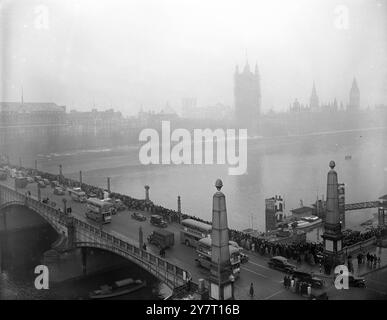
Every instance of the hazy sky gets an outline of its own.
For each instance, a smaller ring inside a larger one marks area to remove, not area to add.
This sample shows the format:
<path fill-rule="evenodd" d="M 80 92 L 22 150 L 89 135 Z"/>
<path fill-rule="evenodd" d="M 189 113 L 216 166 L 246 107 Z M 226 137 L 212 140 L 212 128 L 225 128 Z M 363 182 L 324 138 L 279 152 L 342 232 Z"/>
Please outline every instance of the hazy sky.
<path fill-rule="evenodd" d="M 233 106 L 233 75 L 236 64 L 244 66 L 247 56 L 252 67 L 258 62 L 262 86 L 262 110 L 282 110 L 297 98 L 303 103 L 308 102 L 313 80 L 315 80 L 318 94 L 322 102 L 336 98 L 346 104 L 352 80 L 355 75 L 360 88 L 362 106 L 387 103 L 387 0 L 293 0 L 240 0 L 236 1 L 218 0 L 54 0 L 21 0 L 2 2 L 1 33 L 1 101 L 19 101 L 23 85 L 25 101 L 50 101 L 67 105 L 69 109 L 90 110 L 94 105 L 105 109 L 111 106 L 127 114 L 136 113 L 143 104 L 144 109 L 161 109 L 168 103 L 178 111 L 183 97 L 196 97 L 200 106 L 222 103 Z"/>

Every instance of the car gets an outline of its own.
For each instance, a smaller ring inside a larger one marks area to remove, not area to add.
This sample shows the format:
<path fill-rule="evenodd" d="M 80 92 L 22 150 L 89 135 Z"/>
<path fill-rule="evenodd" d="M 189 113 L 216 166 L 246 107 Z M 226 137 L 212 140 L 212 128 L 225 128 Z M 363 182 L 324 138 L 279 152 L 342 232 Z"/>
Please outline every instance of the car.
<path fill-rule="evenodd" d="M 248 255 L 242 252 L 240 252 L 240 259 L 241 263 L 247 263 L 249 259 Z"/>
<path fill-rule="evenodd" d="M 60 186 L 60 185 L 59 181 L 53 180 L 55 181 L 51 181 L 51 183 L 50 183 L 52 188 L 55 188 Z"/>
<path fill-rule="evenodd" d="M 151 224 L 155 226 L 164 228 L 168 226 L 167 222 L 163 220 L 162 216 L 158 215 L 152 215 L 150 221 Z"/>
<path fill-rule="evenodd" d="M 366 287 L 366 283 L 365 278 L 361 277 L 358 277 L 352 274 L 353 273 L 348 273 L 348 283 L 349 287 L 355 287 L 364 288 Z M 338 275 L 339 274 L 335 274 L 335 280 Z"/>
<path fill-rule="evenodd" d="M 287 273 L 292 273 L 296 268 L 296 266 L 289 263 L 287 259 L 285 257 L 279 256 L 274 256 L 276 257 L 272 257 L 268 263 L 269 267 L 275 269 L 286 272 Z"/>
<path fill-rule="evenodd" d="M 355 276 L 354 275 L 350 273 L 349 276 L 348 281 L 349 279 L 349 285 L 350 287 L 354 287 L 365 288 L 366 287 L 366 283 L 364 278 L 363 277 L 359 277 Z"/>
<path fill-rule="evenodd" d="M 47 179 L 43 179 L 43 181 L 46 185 L 50 185 L 50 181 Z"/>
<path fill-rule="evenodd" d="M 65 195 L 65 192 L 63 188 L 59 187 L 55 187 L 53 193 L 56 195 Z"/>
<path fill-rule="evenodd" d="M 87 195 L 88 198 L 98 198 L 97 194 L 93 192 L 88 192 Z"/>
<path fill-rule="evenodd" d="M 37 183 L 40 189 L 41 188 L 46 188 L 46 184 L 41 180 L 38 180 Z"/>
<path fill-rule="evenodd" d="M 131 215 L 132 218 L 139 221 L 146 221 L 146 217 L 142 214 L 137 212 L 133 212 Z"/>
<path fill-rule="evenodd" d="M 324 285 L 324 280 L 315 276 L 310 273 L 296 270 L 295 269 L 292 273 L 292 276 L 295 278 L 300 280 L 301 281 L 309 283 L 313 288 L 322 288 Z"/>
<path fill-rule="evenodd" d="M 29 176 L 27 177 L 26 178 L 28 183 L 32 183 L 35 182 L 34 178 L 33 178 Z"/>
<path fill-rule="evenodd" d="M 123 211 L 127 209 L 127 208 L 123 202 L 119 199 L 116 199 L 114 203 L 115 207 L 116 207 L 117 211 Z"/>

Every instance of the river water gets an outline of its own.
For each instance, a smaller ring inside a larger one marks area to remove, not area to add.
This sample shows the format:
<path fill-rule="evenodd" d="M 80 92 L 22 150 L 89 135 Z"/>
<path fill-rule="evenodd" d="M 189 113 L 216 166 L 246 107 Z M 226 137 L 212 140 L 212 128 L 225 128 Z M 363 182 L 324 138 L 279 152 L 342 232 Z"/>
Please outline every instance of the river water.
<path fill-rule="evenodd" d="M 248 166 L 246 175 L 234 176 L 228 175 L 228 165 L 141 165 L 138 159 L 138 147 L 130 147 L 72 152 L 38 156 L 39 168 L 58 174 L 58 165 L 62 163 L 64 174 L 75 179 L 79 178 L 79 170 L 83 170 L 83 181 L 88 184 L 106 187 L 106 177 L 111 177 L 111 190 L 144 199 L 144 185 L 150 185 L 150 197 L 155 203 L 170 208 L 177 209 L 177 195 L 181 196 L 183 212 L 206 219 L 211 220 L 212 195 L 215 191 L 214 184 L 217 178 L 221 178 L 224 186 L 222 190 L 226 195 L 229 226 L 238 229 L 252 228 L 265 231 L 264 199 L 281 194 L 285 200 L 285 210 L 287 214 L 294 208 L 299 207 L 301 199 L 304 205 L 310 205 L 326 194 L 326 181 L 330 160 L 335 160 L 340 183 L 345 183 L 346 203 L 350 203 L 374 200 L 387 193 L 387 129 L 335 132 L 312 135 L 248 140 Z M 375 210 L 364 210 L 348 212 L 347 227 L 354 228 L 362 222 L 373 217 Z M 345 155 L 351 155 L 351 160 L 345 160 Z M 30 166 L 34 163 L 30 158 Z"/>
<path fill-rule="evenodd" d="M 229 176 L 227 165 L 157 165 L 145 166 L 140 164 L 138 158 L 139 147 L 108 148 L 97 150 L 86 150 L 56 154 L 34 156 L 23 158 L 23 165 L 33 167 L 35 158 L 38 158 L 38 169 L 58 174 L 58 166 L 62 163 L 64 175 L 78 180 L 80 169 L 83 173 L 83 181 L 88 184 L 106 187 L 106 177 L 111 177 L 111 190 L 144 199 L 144 185 L 150 185 L 150 198 L 157 204 L 176 209 L 177 205 L 177 195 L 181 196 L 183 212 L 211 221 L 212 196 L 215 191 L 214 183 L 217 178 L 222 178 L 224 186 L 222 190 L 226 195 L 229 226 L 238 229 L 252 228 L 265 231 L 264 199 L 276 195 L 282 195 L 285 200 L 285 211 L 288 215 L 291 208 L 298 208 L 302 199 L 304 205 L 309 205 L 326 194 L 326 181 L 329 162 L 334 159 L 340 182 L 345 183 L 346 203 L 350 203 L 374 200 L 387 193 L 387 129 L 339 132 L 331 132 L 317 135 L 256 139 L 248 139 L 248 165 L 247 174 L 239 176 Z M 67 283 L 53 293 L 31 293 L 29 289 L 32 282 L 31 266 L 35 264 L 47 248 L 46 233 L 42 233 L 42 239 L 24 233 L 17 235 L 12 235 L 8 242 L 16 244 L 21 253 L 11 259 L 13 267 L 0 274 L 0 299 L 9 298 L 83 298 L 87 292 L 108 280 L 117 280 L 131 273 L 132 266 L 127 267 L 115 274 L 109 273 L 86 279 L 81 283 Z M 347 212 L 346 223 L 348 228 L 357 229 L 361 223 L 375 218 L 376 209 Z M 143 293 L 144 298 L 157 297 L 160 290 L 154 287 Z M 345 155 L 352 155 L 350 160 L 345 159 Z"/>
<path fill-rule="evenodd" d="M 122 258 L 116 268 L 89 275 L 86 277 L 80 277 L 57 283 L 52 281 L 50 276 L 49 288 L 46 290 L 37 290 L 34 285 L 35 277 L 34 270 L 36 266 L 42 264 L 43 253 L 50 249 L 50 245 L 57 238 L 57 234 L 50 226 L 46 225 L 38 228 L 25 230 L 14 232 L 8 232 L 6 235 L 2 234 L 0 238 L 1 249 L 0 254 L 0 300 L 9 299 L 48 299 L 52 300 L 63 299 L 87 299 L 90 292 L 97 289 L 102 285 L 111 284 L 115 281 L 128 278 L 139 279 L 147 282 L 147 286 L 133 293 L 115 298 L 116 299 L 160 299 L 168 294 L 168 289 L 149 273 L 145 272 L 138 266 Z M 111 254 L 102 252 L 99 251 L 99 254 Z M 67 268 L 65 272 L 71 272 Z M 106 259 L 106 257 L 101 257 L 101 259 Z M 97 250 L 94 254 L 98 254 Z"/>

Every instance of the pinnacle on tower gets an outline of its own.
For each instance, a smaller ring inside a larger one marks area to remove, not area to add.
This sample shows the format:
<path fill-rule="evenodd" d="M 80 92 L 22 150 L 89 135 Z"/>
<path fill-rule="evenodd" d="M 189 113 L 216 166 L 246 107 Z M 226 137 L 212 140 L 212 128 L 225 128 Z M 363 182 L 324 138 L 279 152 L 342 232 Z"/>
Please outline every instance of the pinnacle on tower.
<path fill-rule="evenodd" d="M 246 62 L 244 69 L 244 73 L 246 73 L 250 72 L 250 67 L 247 59 Z"/>
<path fill-rule="evenodd" d="M 359 90 L 355 76 L 352 83 L 352 87 L 351 90 L 354 90 L 359 91 Z"/>
<path fill-rule="evenodd" d="M 259 73 L 258 64 L 256 61 L 255 68 L 255 75 L 258 75 Z"/>
<path fill-rule="evenodd" d="M 311 110 L 317 110 L 319 107 L 319 100 L 317 95 L 316 86 L 315 88 L 315 83 L 313 80 L 312 94 L 311 92 L 310 102 L 310 106 Z"/>

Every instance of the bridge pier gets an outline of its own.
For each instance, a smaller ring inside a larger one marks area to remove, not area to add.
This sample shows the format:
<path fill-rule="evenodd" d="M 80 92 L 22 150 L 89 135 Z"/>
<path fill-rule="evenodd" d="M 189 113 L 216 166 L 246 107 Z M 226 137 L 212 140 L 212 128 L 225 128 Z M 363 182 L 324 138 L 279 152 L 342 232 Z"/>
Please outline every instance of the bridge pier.
<path fill-rule="evenodd" d="M 7 244 L 7 236 L 5 231 L 0 231 L 0 273 L 2 273 L 6 268 L 5 263 L 5 259 Z"/>
<path fill-rule="evenodd" d="M 4 231 L 4 233 L 6 233 L 8 228 L 7 227 L 7 213 L 5 209 L 3 213 L 3 214 L 0 215 L 1 217 L 1 222 L 0 231 Z"/>

